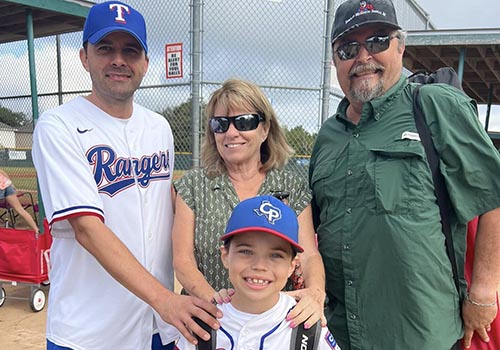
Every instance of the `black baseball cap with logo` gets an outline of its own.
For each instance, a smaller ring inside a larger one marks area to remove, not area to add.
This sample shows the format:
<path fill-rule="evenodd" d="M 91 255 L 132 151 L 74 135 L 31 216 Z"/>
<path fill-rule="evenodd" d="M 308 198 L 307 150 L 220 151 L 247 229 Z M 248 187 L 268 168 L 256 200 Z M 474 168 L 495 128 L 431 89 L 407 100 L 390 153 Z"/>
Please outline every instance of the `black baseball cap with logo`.
<path fill-rule="evenodd" d="M 364 1 L 356 0 L 347 0 L 339 6 L 336 12 L 333 25 L 331 39 L 332 44 L 338 39 L 349 32 L 359 27 L 370 24 L 379 24 L 388 26 L 397 29 L 401 29 L 398 23 L 394 5 L 391 0 L 368 0 Z"/>

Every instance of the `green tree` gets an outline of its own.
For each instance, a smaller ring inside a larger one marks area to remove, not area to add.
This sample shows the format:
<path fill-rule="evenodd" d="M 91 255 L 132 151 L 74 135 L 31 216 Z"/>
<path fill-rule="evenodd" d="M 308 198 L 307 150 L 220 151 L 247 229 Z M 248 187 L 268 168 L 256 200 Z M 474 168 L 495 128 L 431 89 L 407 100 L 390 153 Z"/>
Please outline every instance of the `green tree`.
<path fill-rule="evenodd" d="M 314 142 L 316 138 L 316 133 L 312 134 L 308 132 L 301 126 L 297 126 L 289 130 L 289 129 L 285 127 L 283 128 L 288 144 L 294 149 L 296 157 L 310 156 Z"/>
<path fill-rule="evenodd" d="M 28 122 L 27 118 L 25 114 L 21 112 L 14 112 L 9 109 L 2 106 L 0 106 L 0 122 L 1 122 L 12 127 L 18 127 L 22 126 Z"/>
<path fill-rule="evenodd" d="M 160 113 L 162 115 L 168 120 L 175 138 L 175 150 L 177 153 L 182 152 L 191 152 L 192 140 L 192 132 L 191 127 L 192 123 L 191 116 L 191 101 L 188 100 L 174 107 L 168 107 Z M 312 134 L 308 132 L 301 126 L 297 126 L 290 129 L 286 127 L 283 128 L 288 144 L 294 149 L 296 158 L 297 157 L 309 156 L 311 154 L 313 145 L 316 138 L 316 133 Z M 203 113 L 201 123 L 203 130 L 205 125 Z"/>
<path fill-rule="evenodd" d="M 192 128 L 191 105 L 191 101 L 189 98 L 188 100 L 174 107 L 167 107 L 166 109 L 158 113 L 165 117 L 171 126 L 175 142 L 175 152 L 192 152 Z M 204 127 L 204 118 L 202 113 L 200 124 Z M 202 103 L 202 109 L 204 106 Z"/>

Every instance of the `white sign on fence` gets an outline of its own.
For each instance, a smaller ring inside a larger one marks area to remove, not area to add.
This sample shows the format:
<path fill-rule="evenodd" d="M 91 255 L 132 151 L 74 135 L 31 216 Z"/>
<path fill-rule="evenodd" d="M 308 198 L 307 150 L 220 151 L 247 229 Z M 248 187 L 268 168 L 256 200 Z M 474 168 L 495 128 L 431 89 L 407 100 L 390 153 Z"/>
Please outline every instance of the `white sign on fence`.
<path fill-rule="evenodd" d="M 175 78 L 183 78 L 182 61 L 182 43 L 174 43 L 172 44 L 166 44 L 165 48 L 166 62 L 166 79 Z"/>
<path fill-rule="evenodd" d="M 26 151 L 10 150 L 8 151 L 9 159 L 10 160 L 27 160 Z"/>

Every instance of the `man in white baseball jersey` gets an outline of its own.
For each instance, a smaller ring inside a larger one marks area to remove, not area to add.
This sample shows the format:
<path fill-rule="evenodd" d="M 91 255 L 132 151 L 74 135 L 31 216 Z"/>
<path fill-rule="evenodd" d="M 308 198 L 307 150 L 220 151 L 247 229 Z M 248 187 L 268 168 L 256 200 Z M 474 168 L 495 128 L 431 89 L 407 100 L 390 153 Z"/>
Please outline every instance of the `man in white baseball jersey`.
<path fill-rule="evenodd" d="M 227 224 L 225 233 L 220 239 L 225 243 L 221 249 L 221 258 L 224 265 L 228 270 L 230 279 L 235 291 L 230 303 L 219 305 L 224 315 L 220 320 L 221 326 L 216 333 L 216 343 L 210 347 L 214 350 L 253 349 L 270 350 L 307 349 L 340 350 L 335 340 L 326 327 L 321 328 L 319 322 L 316 336 L 295 336 L 298 327 L 293 328 L 286 315 L 297 304 L 293 297 L 281 292 L 295 267 L 295 258 L 297 253 L 303 252 L 303 248 L 298 243 L 298 221 L 295 212 L 287 205 L 273 196 L 258 196 L 240 202 L 234 209 Z M 177 350 L 192 350 L 197 348 L 182 337 L 176 345 Z"/>
<path fill-rule="evenodd" d="M 206 338 L 210 336 L 191 319 L 196 316 L 217 329 L 219 322 L 211 315 L 222 316 L 215 306 L 196 298 L 174 294 L 171 242 L 172 207 L 171 182 L 173 173 L 174 147 L 170 126 L 163 117 L 133 102 L 133 96 L 148 68 L 147 46 L 145 22 L 141 14 L 124 3 L 112 1 L 95 5 L 90 10 L 83 32 L 83 47 L 80 51 L 81 62 L 91 76 L 92 89 L 90 94 L 43 113 L 35 128 L 33 154 L 43 201 L 54 239 L 51 251 L 52 268 L 47 327 L 47 349 L 132 350 L 171 349 L 178 333 L 171 325 L 176 326 L 189 340 L 196 341 L 192 332 Z"/>

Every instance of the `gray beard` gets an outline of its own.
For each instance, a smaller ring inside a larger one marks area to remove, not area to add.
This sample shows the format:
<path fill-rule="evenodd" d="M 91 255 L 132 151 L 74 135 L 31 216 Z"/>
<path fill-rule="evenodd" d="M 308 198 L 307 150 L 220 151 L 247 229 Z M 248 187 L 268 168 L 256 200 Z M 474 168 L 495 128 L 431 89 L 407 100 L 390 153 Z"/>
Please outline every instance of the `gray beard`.
<path fill-rule="evenodd" d="M 381 96 L 383 93 L 384 80 L 382 77 L 373 88 L 370 88 L 367 81 L 362 82 L 362 85 L 358 87 L 351 87 L 349 93 L 350 91 L 351 98 L 359 102 L 363 103 L 368 102 L 376 98 Z"/>

